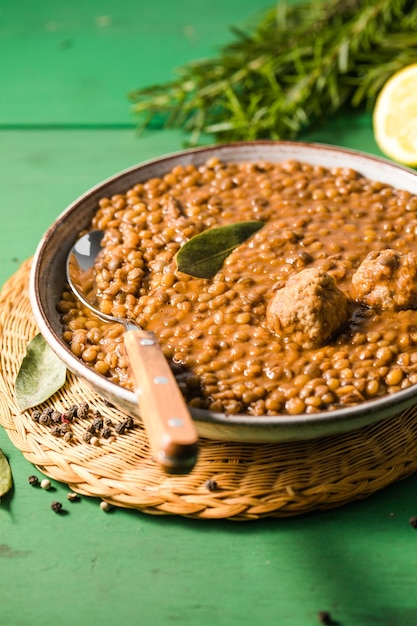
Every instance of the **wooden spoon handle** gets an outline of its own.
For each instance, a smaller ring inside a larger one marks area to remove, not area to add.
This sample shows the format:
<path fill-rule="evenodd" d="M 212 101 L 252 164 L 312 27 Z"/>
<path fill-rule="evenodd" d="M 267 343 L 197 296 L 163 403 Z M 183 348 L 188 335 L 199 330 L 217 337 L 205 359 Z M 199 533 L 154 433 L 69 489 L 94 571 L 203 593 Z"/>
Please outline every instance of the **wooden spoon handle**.
<path fill-rule="evenodd" d="M 198 435 L 192 418 L 170 367 L 155 337 L 152 333 L 138 329 L 127 331 L 124 336 L 124 341 L 137 396 L 140 413 L 146 430 L 154 457 L 164 470 L 169 473 L 188 473 L 196 463 Z"/>

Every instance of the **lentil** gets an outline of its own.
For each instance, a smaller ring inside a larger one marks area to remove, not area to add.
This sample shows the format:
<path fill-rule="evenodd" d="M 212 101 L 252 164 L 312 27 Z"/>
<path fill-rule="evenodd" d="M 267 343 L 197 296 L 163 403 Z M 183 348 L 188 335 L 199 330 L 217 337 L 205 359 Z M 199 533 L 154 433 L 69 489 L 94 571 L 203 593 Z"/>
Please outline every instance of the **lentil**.
<path fill-rule="evenodd" d="M 95 267 L 101 310 L 108 313 L 120 313 L 156 334 L 190 405 L 231 414 L 274 415 L 332 410 L 391 393 L 416 383 L 417 310 L 377 311 L 352 301 L 351 278 L 368 253 L 390 249 L 408 253 L 416 248 L 415 210 L 417 197 L 366 178 L 347 168 L 326 168 L 290 161 L 279 163 L 223 163 L 214 158 L 199 167 L 179 165 L 161 179 L 153 179 L 99 202 L 91 227 L 106 229 L 102 250 Z M 294 274 L 312 266 L 327 271 L 350 300 L 350 322 L 324 346 L 303 349 L 288 338 L 274 336 L 264 321 L 271 296 Z M 63 338 L 76 356 L 115 383 L 132 389 L 123 342 L 123 326 L 99 321 L 66 289 L 57 305 L 61 314 Z M 265 226 L 228 256 L 214 279 L 196 278 L 177 272 L 175 256 L 182 244 L 203 230 L 253 218 L 265 222 Z M 88 405 L 79 406 L 76 417 L 89 417 Z M 50 422 L 50 414 L 38 416 L 40 424 Z M 116 432 L 124 432 L 127 427 L 123 422 L 115 426 Z M 315 378 L 317 389 L 308 386 Z"/>

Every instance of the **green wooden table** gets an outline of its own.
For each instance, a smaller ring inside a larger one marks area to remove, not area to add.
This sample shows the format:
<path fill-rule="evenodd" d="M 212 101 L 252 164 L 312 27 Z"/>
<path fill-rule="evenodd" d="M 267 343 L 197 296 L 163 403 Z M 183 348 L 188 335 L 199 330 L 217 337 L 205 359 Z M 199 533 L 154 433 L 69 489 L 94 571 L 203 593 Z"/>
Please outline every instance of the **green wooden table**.
<path fill-rule="evenodd" d="M 105 515 L 95 499 L 84 498 L 65 516 L 54 515 L 49 508 L 51 493 L 29 487 L 27 478 L 35 471 L 0 428 L 0 445 L 12 465 L 15 488 L 0 504 L 0 624 L 6 626 L 107 625 L 165 624 L 235 626 L 245 624 L 303 626 L 319 624 L 318 612 L 328 610 L 341 626 L 415 626 L 417 622 L 417 532 L 409 525 L 409 517 L 417 515 L 417 476 L 404 480 L 365 500 L 328 512 L 310 514 L 298 518 L 241 523 L 150 516 L 120 508 Z M 212 53 L 230 38 L 229 25 L 254 20 L 271 1 L 230 0 L 90 1 L 38 0 L 0 0 L 0 211 L 1 219 L 0 284 L 4 283 L 33 252 L 42 234 L 69 202 L 91 186 L 122 169 L 155 156 L 181 149 L 184 138 L 178 131 L 156 131 L 137 137 L 126 94 L 135 87 L 169 79 L 174 68 L 189 60 Z M 332 121 L 305 139 L 351 147 L 379 155 L 368 114 L 350 114 Z M 67 487 L 54 482 L 53 499 L 66 500 Z"/>

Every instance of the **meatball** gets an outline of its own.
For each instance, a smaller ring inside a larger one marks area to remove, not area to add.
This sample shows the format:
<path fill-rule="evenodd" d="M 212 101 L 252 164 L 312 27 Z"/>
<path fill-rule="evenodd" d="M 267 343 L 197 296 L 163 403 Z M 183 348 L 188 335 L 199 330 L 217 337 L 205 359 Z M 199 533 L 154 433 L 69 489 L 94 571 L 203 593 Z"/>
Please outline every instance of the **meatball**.
<path fill-rule="evenodd" d="M 407 254 L 403 254 L 391 249 L 370 252 L 352 277 L 352 297 L 358 302 L 377 310 L 397 311 L 404 309 L 417 309 L 417 253 L 411 252 Z"/>
<path fill-rule="evenodd" d="M 267 325 L 276 335 L 284 338 L 289 337 L 295 342 L 304 348 L 316 348 L 328 342 L 348 321 L 349 313 L 349 299 L 337 286 L 332 276 L 317 268 L 308 268 L 290 277 L 285 286 L 278 290 L 269 304 L 267 310 Z"/>

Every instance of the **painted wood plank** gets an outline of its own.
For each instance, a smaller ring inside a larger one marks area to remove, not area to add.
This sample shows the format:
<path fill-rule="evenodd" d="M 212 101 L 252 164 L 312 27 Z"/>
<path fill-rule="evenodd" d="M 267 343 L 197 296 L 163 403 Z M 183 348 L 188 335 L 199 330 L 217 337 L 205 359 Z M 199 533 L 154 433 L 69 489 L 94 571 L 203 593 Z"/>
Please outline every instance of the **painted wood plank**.
<path fill-rule="evenodd" d="M 231 40 L 230 25 L 251 24 L 259 18 L 265 8 L 274 4 L 269 0 L 259 0 L 255 3 L 250 0 L 183 0 L 155 2 L 120 0 L 116 3 L 109 0 L 86 2 L 82 0 L 44 0 L 40 2 L 4 0 L 0 3 L 0 125 L 134 125 L 128 93 L 140 87 L 171 79 L 174 69 L 191 60 L 214 54 L 221 45 Z"/>

